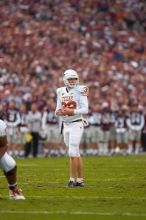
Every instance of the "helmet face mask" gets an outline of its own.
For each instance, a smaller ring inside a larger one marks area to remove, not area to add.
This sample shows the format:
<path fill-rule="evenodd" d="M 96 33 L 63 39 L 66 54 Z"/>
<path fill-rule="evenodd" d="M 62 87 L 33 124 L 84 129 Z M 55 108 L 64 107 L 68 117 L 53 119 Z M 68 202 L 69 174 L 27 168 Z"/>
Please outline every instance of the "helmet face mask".
<path fill-rule="evenodd" d="M 66 86 L 70 88 L 73 88 L 77 86 L 79 83 L 79 78 L 77 73 L 75 73 L 77 72 L 71 69 L 67 70 L 64 72 L 63 80 L 65 85 Z"/>

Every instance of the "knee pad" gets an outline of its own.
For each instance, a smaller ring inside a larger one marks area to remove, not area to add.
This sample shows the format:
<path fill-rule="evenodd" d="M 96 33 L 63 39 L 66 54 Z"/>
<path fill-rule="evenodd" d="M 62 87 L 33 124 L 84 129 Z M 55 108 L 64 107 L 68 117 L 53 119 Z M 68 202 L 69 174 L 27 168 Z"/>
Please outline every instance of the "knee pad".
<path fill-rule="evenodd" d="M 12 170 L 16 167 L 16 163 L 14 159 L 6 152 L 1 158 L 0 161 L 0 163 L 4 171 L 4 173 L 7 173 Z"/>
<path fill-rule="evenodd" d="M 68 151 L 69 157 L 80 157 L 79 148 L 71 145 L 70 147 L 69 145 L 69 153 Z"/>
<path fill-rule="evenodd" d="M 0 137 L 6 136 L 6 127 L 7 127 L 5 122 L 1 120 L 0 121 Z"/>

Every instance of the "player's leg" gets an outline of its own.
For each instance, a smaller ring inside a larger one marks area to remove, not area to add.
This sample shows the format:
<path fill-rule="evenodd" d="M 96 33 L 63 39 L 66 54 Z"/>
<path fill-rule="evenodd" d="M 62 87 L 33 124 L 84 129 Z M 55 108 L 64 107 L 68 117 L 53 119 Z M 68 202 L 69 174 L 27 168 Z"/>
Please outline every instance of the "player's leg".
<path fill-rule="evenodd" d="M 49 139 L 50 141 L 49 134 L 49 127 L 47 124 L 44 128 L 44 130 L 46 138 L 44 142 L 43 149 L 44 157 L 48 157 L 49 153 L 50 155 L 50 150 Z"/>
<path fill-rule="evenodd" d="M 83 161 L 81 157 L 78 157 L 78 178 L 83 178 Z"/>
<path fill-rule="evenodd" d="M 139 154 L 141 150 L 141 137 L 142 131 L 140 130 L 135 132 L 136 133 L 135 136 L 135 148 L 134 152 L 135 154 Z"/>
<path fill-rule="evenodd" d="M 134 149 L 135 133 L 135 131 L 131 130 L 129 130 L 128 133 L 129 137 L 129 141 L 128 145 L 127 154 L 132 154 Z"/>
<path fill-rule="evenodd" d="M 7 143 L 6 130 L 6 126 L 4 122 L 0 120 L 0 164 L 3 169 L 5 177 L 6 177 L 8 184 L 8 185 L 10 192 L 10 199 L 25 199 L 18 187 L 17 185 L 16 178 L 16 163 L 14 159 L 6 152 L 7 150 Z"/>
<path fill-rule="evenodd" d="M 78 157 L 78 173 L 77 177 L 76 186 L 78 186 L 83 187 L 84 185 L 83 169 L 83 161 L 81 157 Z"/>
<path fill-rule="evenodd" d="M 70 157 L 70 177 L 69 184 L 68 186 L 70 187 L 79 186 L 83 187 L 84 186 L 83 179 L 83 162 L 81 157 Z M 75 182 L 76 176 L 77 178 L 76 184 Z"/>
<path fill-rule="evenodd" d="M 70 155 L 70 181 L 74 181 L 75 183 L 75 178 L 77 177 L 78 171 L 78 157 L 71 157 Z"/>
<path fill-rule="evenodd" d="M 98 129 L 98 136 L 99 134 L 98 138 L 97 142 L 98 140 L 98 147 L 99 155 L 103 155 L 104 151 L 103 148 L 104 150 L 104 138 L 105 134 L 104 136 L 105 132 L 100 126 Z"/>
<path fill-rule="evenodd" d="M 123 142 L 123 155 L 126 155 L 127 154 L 128 144 L 129 138 L 128 133 L 126 130 L 123 134 L 123 140 L 122 138 Z"/>
<path fill-rule="evenodd" d="M 70 126 L 64 123 L 63 134 L 64 138 L 64 142 L 65 144 L 68 148 L 68 152 L 70 159 L 70 176 L 69 180 L 68 187 L 74 187 L 75 185 L 75 179 L 77 171 L 77 160 L 75 156 L 74 158 L 74 156 L 70 149 L 69 142 L 70 130 Z"/>
<path fill-rule="evenodd" d="M 108 149 L 108 153 L 111 155 L 114 151 L 115 153 L 116 146 L 117 148 L 116 137 L 116 130 L 113 126 L 110 130 L 110 137 Z"/>
<path fill-rule="evenodd" d="M 121 132 L 117 132 L 116 135 L 116 146 L 113 152 L 115 153 L 113 154 L 120 154 L 122 149 L 122 133 Z"/>
<path fill-rule="evenodd" d="M 81 140 L 84 128 L 82 122 L 78 122 L 76 123 L 72 123 L 74 124 L 70 125 L 69 145 L 69 149 L 70 163 L 70 182 L 73 182 L 72 186 L 73 188 L 75 181 L 76 176 L 78 181 L 78 178 L 82 179 L 82 183 L 83 181 L 83 166 L 82 161 L 80 156 L 79 147 Z"/>
<path fill-rule="evenodd" d="M 6 177 L 8 183 L 9 191 L 9 195 L 10 199 L 17 200 L 24 200 L 25 198 L 22 193 L 21 189 L 19 189 L 17 185 L 16 170 L 17 166 L 16 168 L 16 163 L 14 159 L 6 152 L 1 159 L 1 165 L 3 168 L 5 177 Z"/>
<path fill-rule="evenodd" d="M 33 139 L 32 146 L 32 154 L 35 159 L 38 155 L 38 151 L 39 139 L 39 133 L 37 132 L 32 132 Z"/>

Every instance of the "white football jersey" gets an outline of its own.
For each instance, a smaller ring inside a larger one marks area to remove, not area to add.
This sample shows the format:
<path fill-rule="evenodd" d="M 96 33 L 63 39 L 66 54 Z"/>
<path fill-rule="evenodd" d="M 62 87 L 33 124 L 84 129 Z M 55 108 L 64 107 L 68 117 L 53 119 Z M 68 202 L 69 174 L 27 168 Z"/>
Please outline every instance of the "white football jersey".
<path fill-rule="evenodd" d="M 69 90 L 68 91 L 67 87 L 62 87 L 57 89 L 57 103 L 56 112 L 58 109 L 65 108 L 69 108 L 74 109 L 74 111 L 75 115 L 71 116 L 60 116 L 62 121 L 65 122 L 70 122 L 75 121 L 81 119 L 83 114 L 87 114 L 88 112 L 88 101 L 87 97 L 88 93 L 88 87 L 81 85 L 79 85 Z"/>

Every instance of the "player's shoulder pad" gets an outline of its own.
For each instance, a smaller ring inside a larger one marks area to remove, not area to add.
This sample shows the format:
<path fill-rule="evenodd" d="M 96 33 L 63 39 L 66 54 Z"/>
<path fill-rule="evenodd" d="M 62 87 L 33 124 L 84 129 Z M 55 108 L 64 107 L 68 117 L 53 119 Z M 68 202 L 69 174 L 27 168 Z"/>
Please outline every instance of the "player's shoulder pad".
<path fill-rule="evenodd" d="M 84 96 L 88 96 L 89 92 L 89 90 L 88 86 L 83 85 L 79 85 L 78 87 L 78 91 Z"/>
<path fill-rule="evenodd" d="M 66 88 L 67 87 L 59 87 L 61 88 L 57 88 L 56 91 L 57 95 L 64 91 Z"/>

